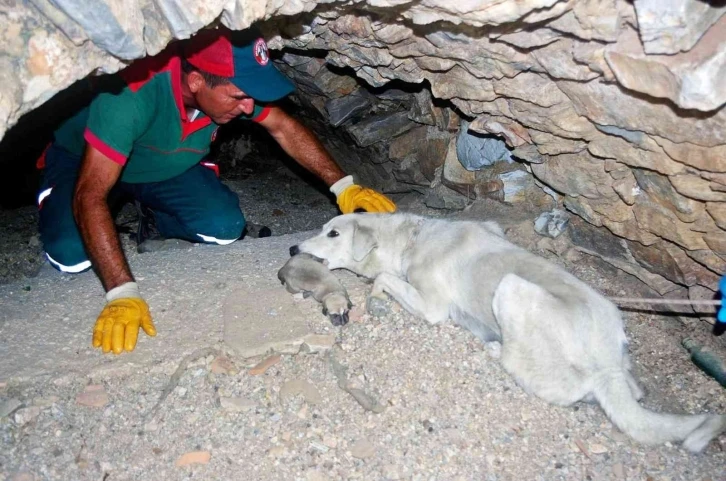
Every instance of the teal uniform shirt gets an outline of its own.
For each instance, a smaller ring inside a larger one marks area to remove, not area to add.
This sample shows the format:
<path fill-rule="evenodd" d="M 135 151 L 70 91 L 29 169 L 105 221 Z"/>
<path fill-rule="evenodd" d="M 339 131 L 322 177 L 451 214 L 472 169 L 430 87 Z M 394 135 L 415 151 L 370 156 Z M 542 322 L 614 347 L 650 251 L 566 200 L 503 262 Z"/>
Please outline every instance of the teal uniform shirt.
<path fill-rule="evenodd" d="M 55 134 L 55 145 L 82 157 L 86 142 L 115 162 L 124 166 L 120 180 L 129 183 L 143 183 L 167 180 L 181 174 L 198 163 L 207 156 L 218 127 L 209 117 L 200 112 L 195 119 L 189 119 L 182 100 L 181 77 L 181 61 L 175 45 L 158 55 L 138 61 L 117 75 L 121 81 L 117 89 L 106 89 L 98 94 L 88 106 L 59 127 Z M 241 117 L 260 122 L 268 115 L 270 109 L 256 104 L 252 115 Z"/>

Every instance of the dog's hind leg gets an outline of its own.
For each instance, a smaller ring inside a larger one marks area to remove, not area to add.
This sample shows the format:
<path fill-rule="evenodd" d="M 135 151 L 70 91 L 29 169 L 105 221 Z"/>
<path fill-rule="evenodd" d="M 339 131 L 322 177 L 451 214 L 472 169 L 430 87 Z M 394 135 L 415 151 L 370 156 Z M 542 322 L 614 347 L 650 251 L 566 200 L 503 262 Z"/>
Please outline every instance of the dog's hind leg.
<path fill-rule="evenodd" d="M 568 312 L 563 304 L 541 287 L 513 274 L 507 274 L 497 287 L 492 303 L 493 311 L 502 333 L 502 365 L 523 389 L 551 403 L 559 405 L 569 405 L 582 399 L 588 399 L 587 371 L 581 364 L 586 365 L 586 354 L 578 351 L 578 346 L 561 340 L 568 338 L 566 331 Z"/>
<path fill-rule="evenodd" d="M 388 273 L 382 273 L 375 279 L 370 296 L 378 297 L 385 292 L 391 296 L 413 315 L 424 319 L 430 323 L 435 324 L 447 320 L 449 316 L 449 307 L 447 303 L 442 301 L 438 295 L 427 292 L 425 296 L 409 283 Z"/>

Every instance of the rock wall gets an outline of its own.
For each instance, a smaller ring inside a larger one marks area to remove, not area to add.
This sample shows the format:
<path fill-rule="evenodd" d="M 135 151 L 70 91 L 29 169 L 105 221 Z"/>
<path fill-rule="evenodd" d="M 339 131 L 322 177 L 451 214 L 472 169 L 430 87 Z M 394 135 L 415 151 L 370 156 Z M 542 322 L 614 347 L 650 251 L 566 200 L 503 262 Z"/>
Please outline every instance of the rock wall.
<path fill-rule="evenodd" d="M 441 207 L 458 207 L 477 196 L 493 195 L 510 202 L 525 200 L 567 209 L 593 226 L 614 233 L 619 239 L 605 247 L 602 236 L 586 236 L 582 246 L 628 268 L 660 293 L 710 297 L 726 267 L 726 97 L 726 8 L 723 3 L 680 0 L 485 0 L 478 2 L 371 0 L 353 2 L 261 1 L 107 0 L 107 4 L 69 0 L 19 2 L 11 0 L 0 7 L 0 20 L 5 27 L 0 57 L 0 126 L 7 126 L 76 79 L 92 72 L 111 72 L 142 55 L 157 53 L 171 38 L 184 38 L 216 19 L 236 29 L 262 19 L 272 47 L 283 50 L 286 69 L 307 97 L 301 101 L 324 117 L 332 129 L 341 129 L 366 153 L 353 165 L 391 192 L 404 186 L 422 191 Z M 371 88 L 365 88 L 345 73 L 354 74 Z M 393 81 L 401 93 L 385 86 Z"/>

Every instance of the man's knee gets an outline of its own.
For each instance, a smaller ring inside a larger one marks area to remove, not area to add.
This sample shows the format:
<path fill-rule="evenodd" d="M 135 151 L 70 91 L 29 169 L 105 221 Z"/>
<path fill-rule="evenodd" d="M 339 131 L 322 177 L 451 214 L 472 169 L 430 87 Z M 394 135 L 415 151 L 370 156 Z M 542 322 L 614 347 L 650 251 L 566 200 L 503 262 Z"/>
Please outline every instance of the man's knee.
<path fill-rule="evenodd" d="M 222 245 L 229 244 L 240 238 L 246 224 L 245 218 L 238 206 L 221 209 L 216 209 L 214 213 L 194 227 L 194 234 L 203 242 Z"/>
<path fill-rule="evenodd" d="M 78 273 L 83 272 L 91 268 L 91 264 L 80 239 L 64 238 L 60 238 L 49 241 L 47 239 L 44 243 L 44 248 L 46 256 L 53 267 L 60 271 L 68 273 Z"/>

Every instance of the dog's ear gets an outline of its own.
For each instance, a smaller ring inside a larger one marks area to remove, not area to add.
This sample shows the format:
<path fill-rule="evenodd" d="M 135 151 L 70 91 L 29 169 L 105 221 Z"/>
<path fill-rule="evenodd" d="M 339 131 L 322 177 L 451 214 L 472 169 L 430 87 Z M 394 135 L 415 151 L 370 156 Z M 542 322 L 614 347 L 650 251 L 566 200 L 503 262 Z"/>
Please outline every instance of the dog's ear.
<path fill-rule="evenodd" d="M 376 241 L 373 228 L 362 226 L 356 223 L 353 235 L 352 248 L 353 259 L 358 263 L 367 257 L 373 249 L 377 247 L 377 241 Z"/>

